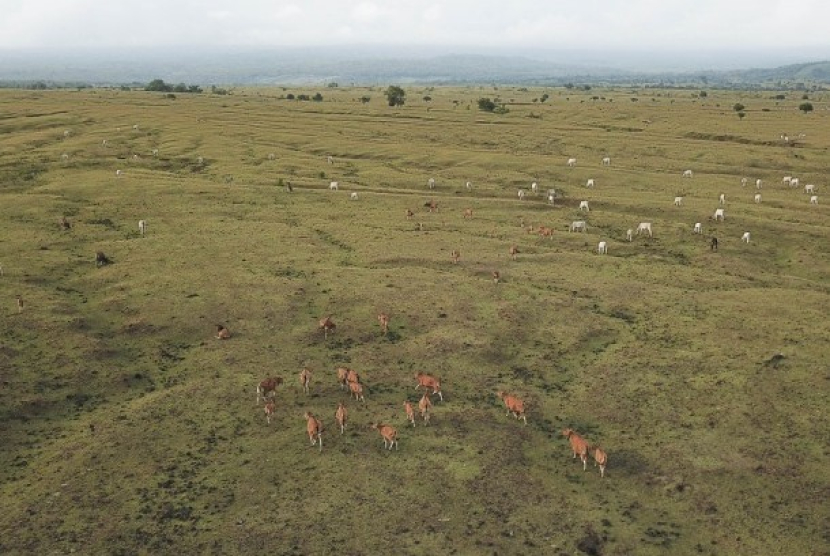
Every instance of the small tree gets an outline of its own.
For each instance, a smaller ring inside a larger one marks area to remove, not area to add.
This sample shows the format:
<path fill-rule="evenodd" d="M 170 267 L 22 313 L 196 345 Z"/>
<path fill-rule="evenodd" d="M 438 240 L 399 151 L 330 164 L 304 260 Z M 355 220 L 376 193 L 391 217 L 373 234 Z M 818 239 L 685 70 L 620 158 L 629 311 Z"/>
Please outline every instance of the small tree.
<path fill-rule="evenodd" d="M 813 105 L 809 102 L 804 102 L 799 105 L 799 110 L 803 111 L 805 114 L 813 110 Z"/>
<path fill-rule="evenodd" d="M 742 111 L 738 111 L 737 114 L 741 120 L 742 119 L 746 116 L 746 113 Z"/>
<path fill-rule="evenodd" d="M 745 106 L 744 105 L 740 103 L 737 103 L 733 105 L 733 110 L 737 112 L 740 112 L 744 110 L 745 108 Z"/>
<path fill-rule="evenodd" d="M 369 96 L 363 96 L 360 98 L 360 102 L 364 104 L 370 102 L 371 97 Z"/>
<path fill-rule="evenodd" d="M 549 95 L 546 93 L 544 93 L 540 98 L 541 102 L 544 102 L 548 100 L 549 99 Z"/>
<path fill-rule="evenodd" d="M 321 102 L 323 99 L 323 97 L 321 93 L 317 92 L 312 98 L 313 101 L 317 102 Z"/>
<path fill-rule="evenodd" d="M 387 88 L 384 94 L 387 98 L 388 104 L 390 106 L 400 106 L 404 105 L 406 93 L 401 87 L 392 85 Z"/>
<path fill-rule="evenodd" d="M 496 109 L 496 103 L 489 98 L 479 98 L 478 101 L 478 108 L 483 111 L 492 112 Z"/>
<path fill-rule="evenodd" d="M 708 95 L 707 91 L 703 90 L 701 90 L 700 92 L 699 90 L 698 96 L 701 98 L 706 98 Z"/>
<path fill-rule="evenodd" d="M 426 102 L 430 102 L 432 101 L 432 97 L 428 95 L 427 95 L 423 97 L 423 100 Z"/>

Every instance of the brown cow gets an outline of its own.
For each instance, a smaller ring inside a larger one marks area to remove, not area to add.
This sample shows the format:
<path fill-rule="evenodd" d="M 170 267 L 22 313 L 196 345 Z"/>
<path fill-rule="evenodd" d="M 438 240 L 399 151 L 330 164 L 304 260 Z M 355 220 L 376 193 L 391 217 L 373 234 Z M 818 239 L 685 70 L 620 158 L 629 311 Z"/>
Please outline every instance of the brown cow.
<path fill-rule="evenodd" d="M 341 435 L 344 433 L 347 421 L 348 413 L 346 408 L 344 404 L 340 402 L 336 411 L 335 416 L 336 421 L 339 426 L 341 431 Z"/>
<path fill-rule="evenodd" d="M 307 431 L 312 447 L 317 443 L 319 439 L 319 449 L 322 450 L 322 435 L 323 426 L 321 422 L 309 412 L 305 412 L 304 416 L 307 421 Z"/>
<path fill-rule="evenodd" d="M 541 237 L 552 237 L 553 230 L 554 229 L 543 226 L 538 227 L 538 232 L 540 236 Z"/>
<path fill-rule="evenodd" d="M 428 425 L 430 418 L 431 410 L 433 405 L 430 399 L 428 392 L 425 392 L 419 402 L 419 411 L 421 416 L 424 421 L 424 426 Z"/>
<path fill-rule="evenodd" d="M 500 275 L 499 271 L 493 271 L 492 275 L 495 284 L 498 284 L 500 280 Z"/>
<path fill-rule="evenodd" d="M 347 384 L 350 383 L 360 383 L 360 377 L 358 373 L 349 367 L 347 370 Z"/>
<path fill-rule="evenodd" d="M 452 250 L 451 255 L 452 261 L 454 264 L 458 263 L 460 256 L 460 252 L 457 250 Z"/>
<path fill-rule="evenodd" d="M 517 419 L 522 418 L 526 426 L 527 423 L 523 401 L 516 397 L 517 396 L 510 395 L 502 391 L 497 392 L 498 397 L 502 399 L 507 409 L 507 415 L 512 413 Z"/>
<path fill-rule="evenodd" d="M 354 396 L 355 400 L 359 400 L 365 402 L 363 391 L 363 386 L 357 381 L 353 382 L 351 381 L 347 384 L 349 384 L 350 394 Z"/>
<path fill-rule="evenodd" d="M 380 313 L 377 317 L 379 323 L 382 329 L 382 332 L 385 336 L 388 332 L 389 322 L 389 315 L 385 313 Z"/>
<path fill-rule="evenodd" d="M 437 212 L 438 208 L 438 207 L 437 203 L 433 200 L 428 201 L 430 202 L 425 203 L 425 206 L 428 207 L 430 213 L 435 212 Z"/>
<path fill-rule="evenodd" d="M 414 216 L 414 212 L 409 209 L 407 209 L 406 212 L 406 217 L 408 220 L 411 219 L 412 216 Z"/>
<path fill-rule="evenodd" d="M 519 252 L 518 247 L 515 245 L 511 245 L 509 252 L 510 255 L 512 260 L 515 260 L 516 256 Z"/>
<path fill-rule="evenodd" d="M 606 468 L 608 458 L 607 454 L 603 449 L 598 446 L 594 446 L 590 448 L 590 452 L 593 457 L 595 461 L 595 468 L 598 464 L 601 475 L 601 477 L 604 478 L 604 472 Z"/>
<path fill-rule="evenodd" d="M 312 372 L 309 368 L 303 368 L 299 376 L 300 382 L 302 386 L 305 393 L 307 394 L 309 393 L 309 389 Z"/>
<path fill-rule="evenodd" d="M 227 328 L 218 323 L 217 328 L 216 338 L 222 340 L 228 339 L 231 337 L 231 333 Z"/>
<path fill-rule="evenodd" d="M 403 405 L 407 416 L 408 421 L 411 423 L 414 428 L 416 425 L 415 420 L 415 416 L 413 407 L 410 401 L 406 400 Z"/>
<path fill-rule="evenodd" d="M 391 426 L 377 423 L 373 423 L 370 428 L 378 430 L 382 437 L 384 444 L 384 448 L 391 450 L 394 444 L 395 449 L 398 450 L 397 432 L 395 428 Z"/>
<path fill-rule="evenodd" d="M 335 323 L 331 320 L 331 316 L 327 316 L 321 319 L 320 319 L 319 323 L 318 328 L 324 330 L 324 338 L 327 339 L 328 332 L 333 332 L 336 328 Z"/>
<path fill-rule="evenodd" d="M 432 389 L 432 394 L 438 394 L 441 401 L 443 401 L 443 396 L 441 390 L 441 386 L 440 379 L 424 373 L 418 372 L 415 376 L 418 383 L 415 389 L 422 388 L 427 390 Z"/>
<path fill-rule="evenodd" d="M 280 377 L 270 377 L 265 379 L 264 379 L 258 384 L 256 389 L 257 397 L 257 403 L 266 399 L 266 397 L 274 398 L 276 394 L 276 389 L 284 380 Z"/>
<path fill-rule="evenodd" d="M 264 409 L 268 425 L 271 421 L 271 418 L 275 411 L 275 403 L 272 399 L 265 404 Z"/>
<path fill-rule="evenodd" d="M 463 218 L 465 219 L 470 218 L 470 220 L 473 216 L 473 210 L 470 208 L 466 208 L 463 214 Z"/>
<path fill-rule="evenodd" d="M 60 226 L 63 230 L 67 230 L 71 229 L 71 224 L 64 214 L 60 222 Z"/>
<path fill-rule="evenodd" d="M 347 367 L 339 367 L 336 369 L 338 381 L 340 383 L 341 389 L 347 388 L 347 382 L 348 382 L 347 378 L 349 373 L 353 371 Z"/>
<path fill-rule="evenodd" d="M 570 428 L 568 428 L 562 431 L 562 433 L 569 441 L 573 454 L 574 459 L 579 456 L 583 463 L 583 470 L 587 470 L 587 463 L 588 445 L 584 438 L 583 438 Z"/>

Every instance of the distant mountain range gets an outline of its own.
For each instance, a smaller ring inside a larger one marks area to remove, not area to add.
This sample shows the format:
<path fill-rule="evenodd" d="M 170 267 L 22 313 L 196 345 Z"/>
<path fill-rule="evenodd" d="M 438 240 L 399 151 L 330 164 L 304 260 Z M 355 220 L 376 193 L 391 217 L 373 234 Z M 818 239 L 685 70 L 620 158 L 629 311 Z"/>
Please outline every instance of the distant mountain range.
<path fill-rule="evenodd" d="M 689 71 L 647 70 L 648 64 L 641 62 L 637 71 L 579 60 L 572 56 L 561 55 L 570 63 L 536 59 L 527 56 L 463 54 L 393 56 L 385 57 L 378 54 L 321 51 L 229 51 L 225 50 L 185 51 L 150 50 L 146 51 L 115 53 L 83 52 L 64 53 L 50 52 L 0 52 L 0 83 L 8 85 L 36 82 L 51 84 L 69 83 L 99 85 L 144 84 L 157 78 L 173 83 L 233 85 L 323 85 L 333 82 L 343 85 L 424 84 L 437 85 L 498 84 L 534 85 L 561 85 L 569 82 L 583 84 L 648 84 L 672 86 L 694 86 L 796 88 L 830 85 L 830 62 L 826 61 L 786 65 L 773 68 Z"/>

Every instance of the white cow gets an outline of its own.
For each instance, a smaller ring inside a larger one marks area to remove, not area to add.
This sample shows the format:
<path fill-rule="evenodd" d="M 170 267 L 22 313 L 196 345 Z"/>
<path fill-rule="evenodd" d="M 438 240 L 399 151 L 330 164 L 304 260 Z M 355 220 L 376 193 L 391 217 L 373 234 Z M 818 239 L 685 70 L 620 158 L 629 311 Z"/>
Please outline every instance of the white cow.
<path fill-rule="evenodd" d="M 518 197 L 520 200 L 524 200 L 526 195 L 526 193 L 524 189 L 519 189 L 518 192 Z"/>
<path fill-rule="evenodd" d="M 334 160 L 332 156 L 327 156 L 327 161 L 330 165 L 334 164 Z"/>
<path fill-rule="evenodd" d="M 761 189 L 762 187 L 762 181 L 759 177 L 756 181 L 755 186 L 756 184 L 756 189 Z"/>
<path fill-rule="evenodd" d="M 593 177 L 592 179 L 588 179 L 586 183 L 586 187 L 591 188 L 595 186 Z"/>
<path fill-rule="evenodd" d="M 741 180 L 741 186 L 744 187 L 746 186 L 748 182 L 748 178 L 744 177 Z"/>
<path fill-rule="evenodd" d="M 336 181 L 332 181 L 329 186 L 330 190 L 335 191 L 339 190 L 339 183 Z"/>
<path fill-rule="evenodd" d="M 683 197 L 682 196 L 678 196 L 674 198 L 674 205 L 677 206 L 681 206 L 683 201 Z"/>
<path fill-rule="evenodd" d="M 715 221 L 719 220 L 723 221 L 725 220 L 724 209 L 722 208 L 717 208 L 713 216 L 713 218 Z"/>
<path fill-rule="evenodd" d="M 573 232 L 577 231 L 586 232 L 587 227 L 587 223 L 584 221 L 573 221 L 570 227 L 570 231 Z"/>
<path fill-rule="evenodd" d="M 638 225 L 637 231 L 637 235 L 640 235 L 641 231 L 643 233 L 648 233 L 649 237 L 653 237 L 652 228 L 650 223 L 643 222 Z"/>
<path fill-rule="evenodd" d="M 269 153 L 268 158 L 269 161 L 271 161 L 275 160 L 276 156 L 274 153 Z"/>
<path fill-rule="evenodd" d="M 691 169 L 688 169 L 684 171 L 682 175 L 685 178 L 691 178 L 693 177 L 693 173 Z"/>
<path fill-rule="evenodd" d="M 197 159 L 197 163 L 201 165 L 202 164 L 204 163 L 204 157 L 200 156 Z"/>
<path fill-rule="evenodd" d="M 136 131 L 140 130 L 139 129 L 139 125 L 138 124 L 134 124 L 133 126 L 133 130 Z"/>
<path fill-rule="evenodd" d="M 782 184 L 785 185 L 790 185 L 792 178 L 791 176 L 785 176 L 782 180 Z"/>
<path fill-rule="evenodd" d="M 754 197 L 754 201 L 756 204 L 761 202 L 761 200 L 762 198 L 760 193 L 756 193 Z"/>
<path fill-rule="evenodd" d="M 428 181 L 428 185 L 429 189 L 434 189 L 435 187 L 435 183 L 436 183 L 434 178 L 430 178 Z"/>
<path fill-rule="evenodd" d="M 549 204 L 553 205 L 555 201 L 555 195 L 551 194 L 549 194 L 547 198 L 549 203 Z"/>
<path fill-rule="evenodd" d="M 607 254 L 607 242 L 605 241 L 600 241 L 598 244 L 598 254 Z"/>
<path fill-rule="evenodd" d="M 609 157 L 604 157 L 602 160 L 602 165 L 607 166 L 609 166 L 611 163 L 611 158 Z"/>
<path fill-rule="evenodd" d="M 588 201 L 586 200 L 584 200 L 580 202 L 579 209 L 580 210 L 590 211 Z"/>
<path fill-rule="evenodd" d="M 811 194 L 815 193 L 814 188 L 815 190 L 815 185 L 813 184 L 809 184 L 805 185 L 805 193 L 807 193 Z"/>
<path fill-rule="evenodd" d="M 143 219 L 138 222 L 138 227 L 141 237 L 145 236 L 147 224 L 146 220 Z"/>
<path fill-rule="evenodd" d="M 719 203 L 722 205 L 726 204 L 725 203 L 725 194 L 723 193 L 721 193 L 719 197 Z"/>
<path fill-rule="evenodd" d="M 741 240 L 746 243 L 749 243 L 750 241 L 750 232 L 747 231 L 742 235 Z"/>
<path fill-rule="evenodd" d="M 65 130 L 63 133 L 63 135 L 65 138 L 70 136 L 71 133 L 70 130 Z"/>
<path fill-rule="evenodd" d="M 469 181 L 467 181 L 465 185 L 467 190 L 471 190 L 472 188 L 472 183 Z"/>
<path fill-rule="evenodd" d="M 810 197 L 810 204 L 818 204 L 818 196 L 816 195 L 814 195 Z"/>
<path fill-rule="evenodd" d="M 64 162 L 69 160 L 69 155 L 65 153 L 61 155 L 61 158 Z"/>
<path fill-rule="evenodd" d="M 534 195 L 538 193 L 538 186 L 537 182 L 533 182 L 531 185 L 531 190 L 534 194 Z"/>
<path fill-rule="evenodd" d="M 695 223 L 693 230 L 693 233 L 697 234 L 701 234 L 702 232 L 702 224 L 698 222 L 699 223 Z"/>
<path fill-rule="evenodd" d="M 576 165 L 577 161 L 577 159 L 575 158 L 570 158 L 567 160 L 567 164 L 569 167 L 573 167 Z"/>
<path fill-rule="evenodd" d="M 793 177 L 790 182 L 790 186 L 794 188 L 799 186 L 799 178 Z"/>
<path fill-rule="evenodd" d="M 116 171 L 116 177 L 121 177 L 123 175 L 123 171 L 119 169 L 117 170 Z"/>
<path fill-rule="evenodd" d="M 634 232 L 633 229 L 628 229 L 626 232 L 626 240 L 630 242 L 633 241 Z"/>
<path fill-rule="evenodd" d="M 152 156 L 157 157 L 159 154 L 159 150 L 157 149 L 153 149 L 151 152 Z"/>
<path fill-rule="evenodd" d="M 352 192 L 350 195 L 350 199 L 353 200 L 358 200 L 358 193 L 356 192 Z"/>
<path fill-rule="evenodd" d="M 102 144 L 103 147 L 107 147 L 108 143 L 108 141 L 107 139 L 103 139 L 101 144 Z"/>

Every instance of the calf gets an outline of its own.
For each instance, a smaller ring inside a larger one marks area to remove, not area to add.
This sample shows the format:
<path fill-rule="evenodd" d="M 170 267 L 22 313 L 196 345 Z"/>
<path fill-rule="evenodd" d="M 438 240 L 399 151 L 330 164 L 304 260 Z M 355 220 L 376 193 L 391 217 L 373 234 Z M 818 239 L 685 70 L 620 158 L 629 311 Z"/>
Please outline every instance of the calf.
<path fill-rule="evenodd" d="M 389 324 L 389 318 L 388 314 L 384 313 L 380 313 L 377 317 L 379 323 L 382 329 L 382 332 L 385 336 L 388 332 Z"/>
<path fill-rule="evenodd" d="M 588 444 L 582 437 L 569 428 L 562 431 L 562 433 L 569 441 L 573 454 L 574 459 L 579 456 L 583 463 L 583 470 L 587 470 L 587 464 Z"/>
<path fill-rule="evenodd" d="M 455 264 L 457 264 L 459 260 L 460 256 L 460 252 L 457 250 L 452 250 L 451 254 L 452 262 Z"/>
<path fill-rule="evenodd" d="M 258 384 L 256 389 L 257 397 L 256 402 L 265 401 L 266 397 L 274 398 L 276 394 L 276 389 L 284 380 L 280 377 L 269 377 L 264 379 Z"/>
<path fill-rule="evenodd" d="M 395 428 L 391 426 L 378 423 L 372 423 L 371 428 L 379 431 L 383 439 L 384 444 L 384 448 L 391 450 L 393 446 L 398 450 L 397 432 Z"/>
<path fill-rule="evenodd" d="M 414 427 L 416 426 L 414 409 L 411 402 L 407 400 L 403 405 L 406 413 L 407 419 L 412 425 Z"/>
<path fill-rule="evenodd" d="M 433 405 L 427 392 L 425 392 L 421 398 L 419 402 L 419 411 L 425 425 L 428 425 L 430 418 L 430 413 Z"/>
<path fill-rule="evenodd" d="M 312 446 L 313 446 L 319 442 L 319 449 L 322 450 L 322 436 L 321 436 L 323 428 L 322 422 L 315 417 L 310 412 L 306 412 L 304 416 L 307 421 L 307 433 Z"/>
<path fill-rule="evenodd" d="M 339 426 L 341 431 L 341 435 L 344 433 L 347 421 L 348 412 L 344 404 L 340 402 L 335 413 L 335 418 L 336 422 Z"/>
<path fill-rule="evenodd" d="M 318 329 L 322 329 L 324 332 L 324 338 L 327 339 L 328 332 L 333 332 L 336 328 L 335 323 L 331 320 L 331 316 L 327 316 L 319 320 Z"/>
<path fill-rule="evenodd" d="M 603 449 L 598 446 L 593 446 L 590 450 L 592 456 L 595 461 L 595 467 L 599 466 L 601 478 L 604 478 L 604 474 L 606 467 L 608 459 L 607 453 Z"/>
<path fill-rule="evenodd" d="M 440 379 L 424 373 L 418 372 L 415 376 L 418 383 L 415 389 L 422 388 L 426 390 L 432 390 L 431 394 L 438 394 L 441 401 L 443 401 L 443 397 L 441 389 Z"/>
<path fill-rule="evenodd" d="M 231 338 L 231 333 L 227 328 L 220 324 L 218 324 L 217 327 L 216 339 L 225 340 Z"/>
<path fill-rule="evenodd" d="M 514 260 L 516 259 L 516 255 L 520 253 L 517 246 L 515 245 L 511 245 L 509 252 L 511 259 Z"/>
<path fill-rule="evenodd" d="M 275 403 L 273 400 L 269 400 L 264 407 L 264 412 L 266 416 L 267 423 L 270 424 L 271 418 L 275 412 Z"/>
<path fill-rule="evenodd" d="M 507 415 L 512 413 L 516 419 L 522 418 L 526 426 L 527 422 L 523 401 L 516 397 L 508 394 L 500 390 L 496 395 L 504 402 L 507 409 Z"/>
<path fill-rule="evenodd" d="M 310 389 L 310 383 L 312 372 L 309 368 L 303 368 L 299 375 L 299 379 L 302 387 L 305 393 L 308 394 Z"/>

